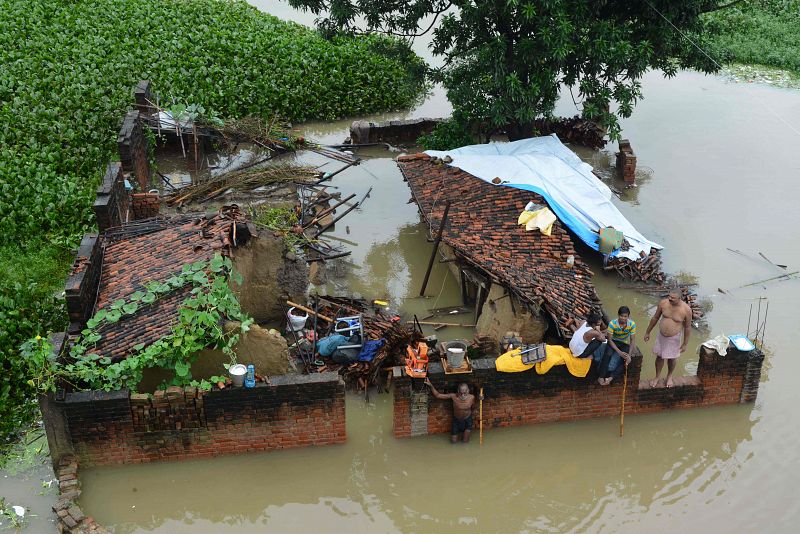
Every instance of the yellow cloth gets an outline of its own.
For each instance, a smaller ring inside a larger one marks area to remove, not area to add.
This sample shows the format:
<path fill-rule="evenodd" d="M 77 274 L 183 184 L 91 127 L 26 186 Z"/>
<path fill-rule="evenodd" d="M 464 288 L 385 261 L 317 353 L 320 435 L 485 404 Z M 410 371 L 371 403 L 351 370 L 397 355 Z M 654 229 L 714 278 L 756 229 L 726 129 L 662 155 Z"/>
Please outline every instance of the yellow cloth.
<path fill-rule="evenodd" d="M 556 217 L 550 209 L 546 207 L 535 211 L 523 211 L 518 218 L 518 225 L 525 225 L 527 231 L 538 229 L 545 235 L 550 236 L 552 231 L 552 227 L 556 219 Z"/>
<path fill-rule="evenodd" d="M 569 348 L 558 345 L 546 345 L 546 359 L 535 364 L 537 374 L 546 374 L 553 366 L 560 365 L 566 365 L 568 370 L 573 376 L 580 377 L 584 377 L 588 374 L 592 362 L 592 358 L 578 358 L 573 355 Z"/>
<path fill-rule="evenodd" d="M 496 359 L 495 363 L 497 371 L 509 373 L 526 371 L 532 368 L 534 364 L 522 364 L 521 349 L 517 348 L 503 354 Z"/>
<path fill-rule="evenodd" d="M 507 352 L 497 358 L 495 363 L 497 371 L 510 373 L 527 371 L 535 366 L 537 374 L 546 374 L 553 366 L 560 365 L 566 365 L 568 370 L 573 376 L 580 377 L 586 377 L 591 366 L 591 358 L 577 358 L 573 356 L 569 348 L 557 345 L 546 345 L 546 360 L 533 364 L 522 364 L 521 349 L 517 348 Z"/>

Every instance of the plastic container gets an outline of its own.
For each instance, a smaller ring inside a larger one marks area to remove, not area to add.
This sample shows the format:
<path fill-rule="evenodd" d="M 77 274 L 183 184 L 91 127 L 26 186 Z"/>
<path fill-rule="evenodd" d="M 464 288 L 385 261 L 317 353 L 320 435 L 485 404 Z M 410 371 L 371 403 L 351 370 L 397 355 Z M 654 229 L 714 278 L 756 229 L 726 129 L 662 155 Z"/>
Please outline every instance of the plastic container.
<path fill-rule="evenodd" d="M 254 388 L 256 384 L 255 376 L 254 365 L 251 364 L 247 365 L 247 370 L 246 375 L 244 380 L 244 384 L 246 388 Z"/>
<path fill-rule="evenodd" d="M 295 307 L 291 307 L 287 312 L 288 328 L 292 331 L 297 332 L 305 328 L 306 323 L 308 318 L 308 314 L 306 314 L 300 310 L 305 315 L 296 315 L 293 313 L 296 309 Z"/>
<path fill-rule="evenodd" d="M 742 352 L 749 352 L 755 349 L 755 347 L 751 340 L 745 336 L 740 334 L 728 336 L 730 341 L 736 349 Z"/>
<path fill-rule="evenodd" d="M 231 378 L 233 386 L 238 387 L 242 387 L 244 383 L 245 376 L 247 373 L 247 367 L 242 364 L 235 364 L 229 368 L 229 374 Z"/>
<path fill-rule="evenodd" d="M 455 369 L 461 368 L 464 363 L 464 359 L 467 349 L 467 343 L 462 341 L 452 341 L 444 343 L 447 359 L 448 367 Z"/>

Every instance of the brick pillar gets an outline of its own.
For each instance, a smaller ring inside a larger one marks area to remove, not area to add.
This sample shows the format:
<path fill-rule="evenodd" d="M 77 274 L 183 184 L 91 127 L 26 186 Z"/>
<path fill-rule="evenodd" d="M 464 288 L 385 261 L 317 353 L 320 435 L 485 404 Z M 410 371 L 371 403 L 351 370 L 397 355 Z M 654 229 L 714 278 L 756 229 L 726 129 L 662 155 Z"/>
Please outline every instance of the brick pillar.
<path fill-rule="evenodd" d="M 135 86 L 134 93 L 135 107 L 139 112 L 141 117 L 143 118 L 152 116 L 156 111 L 152 104 L 153 98 L 150 81 L 142 80 Z"/>
<path fill-rule="evenodd" d="M 633 185 L 635 182 L 635 174 L 637 159 L 628 140 L 619 140 L 619 147 L 620 151 L 616 154 L 617 158 L 616 163 L 618 172 L 621 178 L 629 185 Z"/>
<path fill-rule="evenodd" d="M 747 363 L 739 403 L 755 402 L 757 395 L 760 381 L 762 365 L 764 360 L 764 354 L 759 349 L 755 349 L 747 354 Z"/>
<path fill-rule="evenodd" d="M 419 392 L 411 390 L 410 405 L 411 436 L 428 435 L 428 410 L 429 396 L 426 388 Z"/>
<path fill-rule="evenodd" d="M 132 220 L 138 220 L 150 218 L 159 216 L 160 210 L 160 199 L 158 193 L 135 193 L 132 195 L 131 208 Z"/>
<path fill-rule="evenodd" d="M 148 141 L 141 123 L 139 111 L 129 111 L 125 117 L 117 139 L 122 170 L 133 175 L 140 191 L 145 192 L 151 187 L 151 171 L 148 156 Z"/>

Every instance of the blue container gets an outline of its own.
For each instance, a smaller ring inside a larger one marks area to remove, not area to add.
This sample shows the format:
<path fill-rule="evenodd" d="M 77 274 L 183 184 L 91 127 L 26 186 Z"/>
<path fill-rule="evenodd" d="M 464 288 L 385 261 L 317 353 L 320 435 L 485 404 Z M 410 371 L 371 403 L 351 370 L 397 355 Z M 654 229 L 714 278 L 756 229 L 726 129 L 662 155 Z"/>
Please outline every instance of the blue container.
<path fill-rule="evenodd" d="M 254 366 L 250 363 L 247 367 L 247 372 L 245 378 L 244 384 L 246 388 L 254 388 L 256 384 Z"/>

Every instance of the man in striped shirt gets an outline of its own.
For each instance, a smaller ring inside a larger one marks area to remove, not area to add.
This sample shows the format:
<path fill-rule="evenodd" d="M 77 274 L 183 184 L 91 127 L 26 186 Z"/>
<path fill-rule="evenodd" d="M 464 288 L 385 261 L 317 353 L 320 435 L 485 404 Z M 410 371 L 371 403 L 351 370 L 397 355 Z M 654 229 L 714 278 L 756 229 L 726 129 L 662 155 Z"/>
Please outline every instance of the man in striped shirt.
<path fill-rule="evenodd" d="M 608 326 L 609 342 L 602 360 L 598 368 L 598 382 L 602 385 L 609 385 L 621 367 L 622 361 L 627 366 L 631 360 L 630 354 L 635 348 L 636 323 L 630 317 L 630 309 L 626 306 L 621 306 L 618 311 L 618 318 L 611 321 Z"/>

